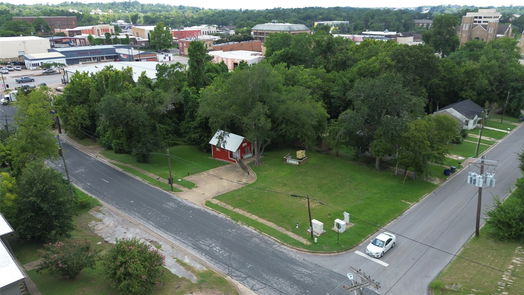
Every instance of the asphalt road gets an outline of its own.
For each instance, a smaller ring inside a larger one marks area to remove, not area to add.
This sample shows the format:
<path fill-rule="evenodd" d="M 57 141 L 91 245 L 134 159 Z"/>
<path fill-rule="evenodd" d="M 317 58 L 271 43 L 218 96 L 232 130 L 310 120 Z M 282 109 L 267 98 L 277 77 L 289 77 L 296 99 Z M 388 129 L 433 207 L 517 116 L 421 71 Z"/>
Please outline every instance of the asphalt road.
<path fill-rule="evenodd" d="M 259 294 L 349 294 L 342 287 L 349 284 L 348 277 L 304 259 L 292 251 L 287 249 L 270 239 L 214 213 L 178 199 L 165 192 L 147 185 L 83 153 L 64 143 L 64 152 L 72 181 L 83 189 L 120 210 L 138 219 L 157 230 L 162 232 L 235 279 Z M 56 160 L 55 165 L 60 166 L 61 162 Z"/>
<path fill-rule="evenodd" d="M 428 285 L 453 258 L 467 241 L 474 233 L 477 202 L 477 189 L 466 183 L 467 173 L 474 168 L 470 166 L 459 173 L 431 194 L 388 225 L 383 229 L 397 234 L 397 245 L 380 260 L 386 264 L 380 264 L 365 257 L 356 254 L 355 250 L 365 253 L 365 248 L 369 240 L 353 251 L 339 255 L 329 256 L 302 255 L 311 261 L 329 268 L 342 274 L 347 273 L 349 265 L 360 268 L 381 283 L 380 294 L 411 295 L 426 294 Z M 505 198 L 513 187 L 516 179 L 521 176 L 518 164 L 517 154 L 524 149 L 524 128 L 519 128 L 486 154 L 487 159 L 499 161 L 496 171 L 496 188 L 483 189 L 482 210 L 483 214 L 493 207 L 495 198 Z"/>
<path fill-rule="evenodd" d="M 288 249 L 269 239 L 213 213 L 173 197 L 167 193 L 144 184 L 125 174 L 64 144 L 65 154 L 73 182 L 97 197 L 162 232 L 245 285 L 260 294 L 349 294 L 341 287 L 349 283 L 345 275 L 353 267 L 361 269 L 381 283 L 380 294 L 418 295 L 427 293 L 427 286 L 452 259 L 474 232 L 476 200 L 476 189 L 466 183 L 467 168 L 460 172 L 419 203 L 384 228 L 398 235 L 397 246 L 383 257 L 380 264 L 354 252 L 364 252 L 366 242 L 353 251 L 338 255 L 322 255 L 300 254 Z M 490 209 L 496 196 L 506 197 L 519 175 L 517 155 L 524 146 L 524 128 L 519 128 L 487 154 L 487 159 L 498 160 L 496 188 L 484 189 L 482 213 Z"/>

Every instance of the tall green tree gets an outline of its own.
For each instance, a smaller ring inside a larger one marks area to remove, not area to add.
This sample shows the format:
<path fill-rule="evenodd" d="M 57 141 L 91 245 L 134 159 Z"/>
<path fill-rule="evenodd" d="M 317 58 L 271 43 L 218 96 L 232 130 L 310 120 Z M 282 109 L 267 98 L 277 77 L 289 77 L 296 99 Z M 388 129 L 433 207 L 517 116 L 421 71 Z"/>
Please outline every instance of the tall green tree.
<path fill-rule="evenodd" d="M 204 43 L 199 41 L 195 41 L 190 43 L 188 50 L 188 54 L 189 60 L 188 65 L 189 65 L 187 73 L 188 77 L 188 85 L 197 89 L 200 89 L 209 84 L 206 74 L 206 65 L 212 58 L 207 54 L 207 50 Z"/>
<path fill-rule="evenodd" d="M 457 16 L 449 14 L 442 14 L 436 16 L 433 21 L 432 28 L 423 34 L 423 39 L 425 43 L 433 47 L 436 51 L 442 53 L 445 57 L 456 50 L 459 46 L 459 40 L 456 31 L 456 26 L 460 24 L 460 20 Z"/>
<path fill-rule="evenodd" d="M 209 119 L 210 126 L 214 129 L 222 129 L 241 134 L 253 142 L 256 163 L 260 165 L 260 159 L 265 149 L 270 143 L 278 138 L 282 143 L 298 145 L 304 147 L 315 141 L 320 135 L 325 127 L 327 115 L 322 105 L 312 99 L 306 89 L 301 87 L 284 87 L 282 76 L 268 64 L 262 63 L 244 70 L 235 71 L 228 77 L 220 76 L 208 87 L 204 89 L 200 103 L 199 114 Z"/>
<path fill-rule="evenodd" d="M 173 38 L 169 29 L 163 22 L 161 22 L 156 25 L 154 29 L 150 32 L 149 39 L 150 46 L 156 50 L 164 50 L 169 48 L 172 46 L 172 42 Z"/>
<path fill-rule="evenodd" d="M 32 21 L 33 28 L 35 33 L 40 34 L 48 34 L 52 32 L 52 31 L 46 21 L 41 18 L 37 18 Z"/>
<path fill-rule="evenodd" d="M 50 94 L 47 90 L 41 89 L 31 91 L 29 94 L 18 96 L 17 109 L 15 116 L 17 127 L 15 134 L 8 138 L 8 147 L 11 152 L 12 167 L 15 175 L 18 175 L 23 168 L 30 162 L 44 160 L 50 158 L 56 157 L 58 149 L 56 141 L 50 131 L 53 121 L 53 116 L 51 113 Z"/>
<path fill-rule="evenodd" d="M 75 202 L 66 182 L 61 173 L 53 169 L 46 167 L 43 162 L 32 162 L 23 169 L 17 184 L 17 197 L 15 203 L 16 212 L 14 226 L 17 233 L 22 239 L 42 242 L 51 241 L 67 236 L 73 228 L 72 218 L 75 211 Z"/>
<path fill-rule="evenodd" d="M 423 113 L 424 102 L 422 98 L 412 95 L 402 84 L 402 78 L 395 74 L 388 73 L 375 78 L 362 79 L 356 82 L 354 87 L 349 94 L 354 107 L 341 114 L 339 118 L 339 125 L 345 135 L 346 143 L 352 146 L 361 153 L 370 152 L 375 157 L 377 170 L 379 167 L 381 158 L 389 154 L 395 154 L 399 145 L 399 139 L 406 127 L 407 123 Z"/>

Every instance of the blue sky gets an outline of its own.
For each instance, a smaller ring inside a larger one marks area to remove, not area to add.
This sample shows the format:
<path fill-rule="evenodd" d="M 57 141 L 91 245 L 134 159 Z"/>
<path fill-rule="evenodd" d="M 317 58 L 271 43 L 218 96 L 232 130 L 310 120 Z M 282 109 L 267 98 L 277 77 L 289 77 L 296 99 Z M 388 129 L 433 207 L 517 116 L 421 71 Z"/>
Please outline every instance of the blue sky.
<path fill-rule="evenodd" d="M 222 0 L 138 0 L 143 3 L 164 3 L 174 5 L 183 5 L 210 8 L 251 9 L 261 9 L 279 7 L 288 8 L 318 6 L 325 7 L 340 6 L 363 7 L 407 7 L 428 6 L 445 5 L 450 4 L 484 6 L 495 5 L 500 6 L 519 5 L 524 6 L 524 0 L 399 0 L 395 1 L 379 0 L 370 0 L 364 1 L 344 0 L 260 0 L 256 1 Z M 64 2 L 64 0 L 4 0 L 2 1 L 17 4 L 51 3 L 54 4 Z M 91 1 L 75 0 L 79 2 L 114 2 L 111 0 L 95 0 Z"/>

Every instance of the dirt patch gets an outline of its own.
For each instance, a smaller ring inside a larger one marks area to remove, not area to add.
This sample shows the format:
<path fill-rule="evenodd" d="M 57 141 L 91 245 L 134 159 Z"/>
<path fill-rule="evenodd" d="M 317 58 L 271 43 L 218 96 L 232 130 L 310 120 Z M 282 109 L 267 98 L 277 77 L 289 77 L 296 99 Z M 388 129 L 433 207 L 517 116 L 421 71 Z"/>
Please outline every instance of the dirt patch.
<path fill-rule="evenodd" d="M 90 213 L 99 220 L 88 223 L 91 229 L 109 243 L 115 243 L 116 239 L 133 238 L 137 238 L 157 249 L 165 258 L 165 267 L 177 276 L 187 278 L 196 284 L 197 280 L 197 276 L 176 261 L 181 261 L 197 271 L 203 271 L 207 269 L 204 266 L 185 255 L 164 241 L 157 238 L 151 234 L 139 228 L 127 220 L 115 214 L 106 207 L 103 207 Z"/>

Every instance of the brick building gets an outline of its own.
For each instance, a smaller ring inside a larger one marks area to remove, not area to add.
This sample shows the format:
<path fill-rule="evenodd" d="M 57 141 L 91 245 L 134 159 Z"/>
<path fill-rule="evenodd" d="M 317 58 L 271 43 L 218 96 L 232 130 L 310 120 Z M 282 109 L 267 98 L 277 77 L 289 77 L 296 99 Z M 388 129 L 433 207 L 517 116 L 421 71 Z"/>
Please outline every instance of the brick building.
<path fill-rule="evenodd" d="M 73 28 L 77 27 L 77 16 L 22 16 L 18 17 L 13 17 L 12 20 L 17 21 L 23 21 L 31 23 L 36 19 L 39 18 L 43 19 L 49 26 L 52 30 L 59 29 L 64 29 Z"/>
<path fill-rule="evenodd" d="M 200 30 L 188 30 L 182 29 L 184 30 L 173 30 L 171 31 L 173 38 L 178 40 L 181 39 L 191 38 L 195 38 L 203 34 L 201 32 Z"/>
<path fill-rule="evenodd" d="M 249 51 L 262 52 L 262 42 L 259 40 L 252 40 L 250 41 L 236 42 L 232 42 L 220 44 L 216 44 L 211 47 L 211 50 L 216 51 L 225 51 L 223 52 L 232 51 L 238 51 L 236 50 Z"/>
<path fill-rule="evenodd" d="M 467 42 L 473 40 L 480 40 L 488 42 L 500 37 L 510 37 L 512 32 L 511 24 L 503 24 L 499 22 L 501 15 L 494 9 L 479 9 L 478 12 L 469 12 L 464 16 L 462 18 L 462 22 L 460 26 L 458 34 L 461 46 Z"/>
<path fill-rule="evenodd" d="M 70 37 L 81 35 L 103 36 L 105 36 L 105 33 L 115 34 L 115 30 L 113 25 L 100 24 L 102 25 L 85 26 L 77 27 L 69 29 L 66 30 L 66 35 Z"/>

